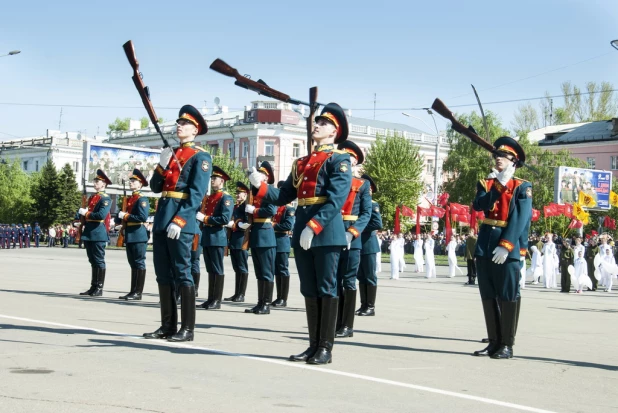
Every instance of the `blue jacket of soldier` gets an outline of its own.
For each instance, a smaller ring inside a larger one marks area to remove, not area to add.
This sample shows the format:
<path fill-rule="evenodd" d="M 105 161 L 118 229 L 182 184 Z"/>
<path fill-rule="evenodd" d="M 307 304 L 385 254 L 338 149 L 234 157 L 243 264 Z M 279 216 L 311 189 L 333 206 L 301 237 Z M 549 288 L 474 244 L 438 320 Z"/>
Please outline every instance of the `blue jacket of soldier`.
<path fill-rule="evenodd" d="M 28 224 L 24 229 L 26 237 L 30 238 L 31 233 L 32 235 L 32 230 L 30 226 Z"/>
<path fill-rule="evenodd" d="M 238 226 L 239 222 L 248 223 L 248 218 L 245 212 L 245 208 L 246 202 L 242 203 L 234 206 L 232 217 L 233 222 L 234 220 L 234 225 L 231 229 L 232 233 L 231 231 L 229 242 L 229 249 L 242 249 L 242 246 L 244 239 L 246 231 Z"/>
<path fill-rule="evenodd" d="M 25 234 L 25 229 L 20 225 L 18 225 L 17 232 L 20 238 L 22 238 Z"/>
<path fill-rule="evenodd" d="M 484 211 L 485 217 L 479 230 L 475 256 L 491 259 L 495 248 L 500 245 L 509 251 L 508 258 L 520 260 L 520 256 L 525 256 L 527 244 L 521 241 L 523 237 L 528 237 L 528 231 L 532 214 L 532 188 L 531 183 L 517 178 L 511 178 L 504 187 L 497 179 L 481 179 L 477 185 L 477 191 L 473 206 L 476 211 Z"/>
<path fill-rule="evenodd" d="M 253 215 L 253 223 L 250 229 L 250 248 L 257 248 L 276 247 L 277 244 L 273 227 L 272 220 L 277 211 L 277 207 L 275 205 L 254 197 L 253 204 L 255 208 Z"/>
<path fill-rule="evenodd" d="M 380 252 L 380 248 L 377 236 L 377 231 L 382 229 L 382 220 L 378 203 L 372 200 L 371 203 L 371 215 L 370 220 L 361 234 L 361 240 L 362 246 L 361 253 L 362 255 L 373 254 Z"/>
<path fill-rule="evenodd" d="M 350 163 L 350 156 L 347 152 L 335 149 L 333 144 L 326 144 L 318 147 L 312 154 L 298 159 L 294 162 L 291 173 L 280 189 L 262 183 L 256 196 L 277 205 L 284 205 L 298 198 L 299 204 L 297 209 L 292 241 L 292 248 L 300 247 L 299 241 L 301 233 L 305 226 L 309 226 L 314 231 L 315 235 L 312 241 L 312 247 L 333 246 L 347 246 L 341 210 L 351 186 L 352 178 Z"/>
<path fill-rule="evenodd" d="M 181 172 L 176 161 L 172 158 L 165 170 L 158 164 L 150 181 L 150 188 L 155 193 L 163 193 L 159 201 L 153 224 L 153 232 L 158 233 L 166 232 L 169 224 L 173 222 L 180 227 L 182 233 L 193 234 L 198 234 L 200 230 L 195 216 L 200 206 L 210 179 L 212 162 L 210 154 L 203 149 L 195 146 L 194 142 L 188 142 L 175 149 L 175 154 L 182 167 Z M 170 196 L 165 196 L 165 192 L 171 192 Z"/>
<path fill-rule="evenodd" d="M 342 214 L 344 222 L 344 227 L 346 231 L 351 233 L 354 237 L 351 243 L 350 249 L 361 249 L 362 245 L 360 236 L 371 217 L 371 204 L 370 183 L 360 178 L 353 177 L 350 191 L 342 208 Z"/>
<path fill-rule="evenodd" d="M 134 243 L 147 242 L 149 238 L 146 228 L 143 224 L 147 221 L 149 214 L 149 199 L 139 191 L 135 191 L 127 202 L 127 213 L 122 220 L 125 225 L 124 233 L 125 243 Z"/>
<path fill-rule="evenodd" d="M 234 207 L 233 199 L 230 194 L 221 189 L 204 197 L 200 210 L 205 216 L 202 224 L 201 247 L 207 247 L 211 246 L 224 247 L 228 245 L 226 226 L 231 219 Z"/>
<path fill-rule="evenodd" d="M 40 225 L 36 225 L 33 230 L 34 235 L 39 235 L 40 237 L 41 231 L 41 230 L 39 226 Z"/>
<path fill-rule="evenodd" d="M 87 207 L 88 211 L 85 216 L 85 220 L 86 222 L 82 234 L 81 239 L 85 241 L 106 242 L 109 240 L 108 232 L 109 214 L 111 207 L 111 198 L 104 192 L 99 192 L 89 197 Z"/>
<path fill-rule="evenodd" d="M 289 236 L 294 226 L 295 218 L 295 208 L 286 205 L 278 208 L 273 220 L 273 228 L 275 233 L 277 253 L 289 253 L 291 244 Z"/>

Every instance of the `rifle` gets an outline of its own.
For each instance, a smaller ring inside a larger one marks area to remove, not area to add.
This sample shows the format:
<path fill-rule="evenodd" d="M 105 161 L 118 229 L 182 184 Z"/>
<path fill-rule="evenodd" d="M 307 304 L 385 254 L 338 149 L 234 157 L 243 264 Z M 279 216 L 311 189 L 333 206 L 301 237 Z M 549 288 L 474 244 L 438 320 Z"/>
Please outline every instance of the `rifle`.
<path fill-rule="evenodd" d="M 118 235 L 117 243 L 116 246 L 118 247 L 122 247 L 124 243 L 126 224 L 126 222 L 123 218 L 122 223 L 122 227 Z M 122 212 L 127 212 L 127 207 L 128 201 L 126 193 L 126 184 L 124 179 L 122 180 L 123 186 L 123 195 Z"/>
<path fill-rule="evenodd" d="M 243 241 L 241 248 L 243 250 L 249 250 L 250 233 L 253 223 L 253 214 L 244 214 L 247 216 L 247 220 L 250 225 L 250 227 L 245 230 Z M 245 202 L 245 205 L 251 204 L 252 206 L 253 202 L 253 193 L 251 188 L 248 193 L 247 198 Z"/>
<path fill-rule="evenodd" d="M 311 154 L 312 150 L 312 135 L 313 125 L 315 114 L 319 106 L 317 103 L 318 87 L 312 87 L 309 92 L 310 98 L 309 115 L 306 122 L 307 132 L 307 155 Z"/>
<path fill-rule="evenodd" d="M 80 221 L 80 225 L 77 231 L 76 237 L 75 238 L 75 242 L 79 245 L 81 242 L 81 236 L 86 223 L 86 219 L 84 215 L 80 215 L 79 217 Z M 81 208 L 86 208 L 88 204 L 88 198 L 86 190 L 85 179 L 83 179 L 83 190 L 82 195 Z"/>
<path fill-rule="evenodd" d="M 134 47 L 132 41 L 128 40 L 123 46 L 125 53 L 130 64 L 133 69 L 133 74 L 132 78 L 135 86 L 138 91 L 151 122 L 162 139 L 164 148 L 170 147 L 169 143 L 163 134 L 159 126 L 158 119 L 151 101 L 149 88 L 144 83 L 142 79 L 142 74 L 139 70 L 139 63 L 136 57 Z M 172 156 L 176 163 L 181 171 L 182 167 L 173 151 L 172 152 Z"/>

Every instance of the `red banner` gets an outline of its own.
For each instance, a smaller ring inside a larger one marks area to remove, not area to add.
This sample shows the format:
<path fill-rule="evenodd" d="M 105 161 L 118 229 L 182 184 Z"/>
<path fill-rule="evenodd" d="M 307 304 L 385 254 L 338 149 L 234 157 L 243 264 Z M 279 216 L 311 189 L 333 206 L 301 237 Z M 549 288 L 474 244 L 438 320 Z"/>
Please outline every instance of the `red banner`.
<path fill-rule="evenodd" d="M 551 204 L 543 207 L 544 215 L 547 219 L 547 217 L 557 216 L 558 214 L 553 205 Z"/>
<path fill-rule="evenodd" d="M 396 208 L 396 211 L 394 225 L 394 232 L 395 234 L 399 234 L 401 232 L 400 225 L 400 209 L 398 205 Z"/>
<path fill-rule="evenodd" d="M 415 215 L 414 211 L 408 207 L 404 205 L 402 205 L 400 209 L 400 211 L 401 215 L 402 215 L 413 218 Z"/>
<path fill-rule="evenodd" d="M 444 217 L 446 211 L 445 210 L 445 209 L 435 206 L 432 205 L 430 208 L 430 212 L 431 216 L 440 218 Z"/>
<path fill-rule="evenodd" d="M 467 206 L 455 203 L 452 203 L 448 206 L 450 206 L 450 210 L 452 215 L 465 215 L 469 214 L 469 207 Z"/>
<path fill-rule="evenodd" d="M 449 244 L 452 233 L 452 229 L 451 225 L 450 218 L 451 213 L 449 204 L 447 204 L 445 208 L 446 210 L 446 215 L 445 213 L 446 218 L 445 223 L 445 233 L 446 243 L 448 246 L 448 242 Z"/>
<path fill-rule="evenodd" d="M 583 227 L 583 222 L 576 219 L 572 219 L 568 227 L 570 229 L 575 229 Z"/>
<path fill-rule="evenodd" d="M 534 222 L 538 221 L 541 215 L 540 211 L 535 209 L 532 209 L 532 216 L 531 221 Z"/>
<path fill-rule="evenodd" d="M 431 209 L 429 208 L 425 208 L 418 206 L 417 207 L 417 213 L 421 216 L 431 216 Z"/>
<path fill-rule="evenodd" d="M 604 219 L 603 226 L 609 229 L 615 230 L 616 228 L 616 224 L 615 219 L 613 219 L 608 216 L 607 215 Z"/>
<path fill-rule="evenodd" d="M 563 214 L 568 218 L 574 218 L 573 213 L 573 205 L 571 204 L 564 204 L 563 207 Z"/>
<path fill-rule="evenodd" d="M 449 194 L 447 193 L 443 193 L 438 197 L 437 201 L 437 205 L 443 207 L 444 207 L 447 205 L 449 197 Z"/>

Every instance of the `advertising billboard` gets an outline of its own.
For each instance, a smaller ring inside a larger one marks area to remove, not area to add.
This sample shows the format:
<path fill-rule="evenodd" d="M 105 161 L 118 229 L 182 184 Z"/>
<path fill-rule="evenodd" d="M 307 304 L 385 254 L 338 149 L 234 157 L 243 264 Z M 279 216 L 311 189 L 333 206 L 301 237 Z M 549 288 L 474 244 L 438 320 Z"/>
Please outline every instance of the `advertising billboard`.
<path fill-rule="evenodd" d="M 555 173 L 554 200 L 557 204 L 573 203 L 578 201 L 580 191 L 593 197 L 597 205 L 593 209 L 607 210 L 610 209 L 609 197 L 612 186 L 612 175 L 611 171 L 605 171 L 561 166 L 556 168 Z"/>

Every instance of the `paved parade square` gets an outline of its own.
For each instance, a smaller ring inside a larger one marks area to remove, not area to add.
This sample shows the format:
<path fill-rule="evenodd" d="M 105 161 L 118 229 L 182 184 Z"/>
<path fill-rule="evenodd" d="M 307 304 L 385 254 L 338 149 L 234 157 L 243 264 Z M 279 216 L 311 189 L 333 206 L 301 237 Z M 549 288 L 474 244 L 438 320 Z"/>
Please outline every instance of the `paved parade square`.
<path fill-rule="evenodd" d="M 470 353 L 485 346 L 478 341 L 486 335 L 477 287 L 463 286 L 465 277 L 445 278 L 448 267 L 438 267 L 438 279 L 429 280 L 411 272 L 410 264 L 399 280 L 389 280 L 386 262 L 380 275 L 375 317 L 356 317 L 354 338 L 336 339 L 332 365 L 315 367 L 285 360 L 306 347 L 306 320 L 295 267 L 291 259 L 292 283 L 288 309 L 272 309 L 270 315 L 243 314 L 244 309 L 255 304 L 256 285 L 251 273 L 246 303 L 224 305 L 217 311 L 197 310 L 196 340 L 182 345 L 141 338 L 141 334 L 159 327 L 159 307 L 150 251 L 144 301 L 128 302 L 116 299 L 128 289 L 128 269 L 124 250 L 107 250 L 108 275 L 102 299 L 77 295 L 89 285 L 89 266 L 83 249 L 1 250 L 0 291 L 0 412 L 184 412 L 188 411 L 251 412 L 329 411 L 336 412 L 487 412 L 506 411 L 605 412 L 618 411 L 618 359 L 615 347 L 617 340 L 618 293 L 593 292 L 576 295 L 530 286 L 523 291 L 522 314 L 512 361 L 473 357 Z M 233 277 L 226 278 L 225 294 L 233 289 Z M 232 274 L 228 258 L 226 272 Z"/>

